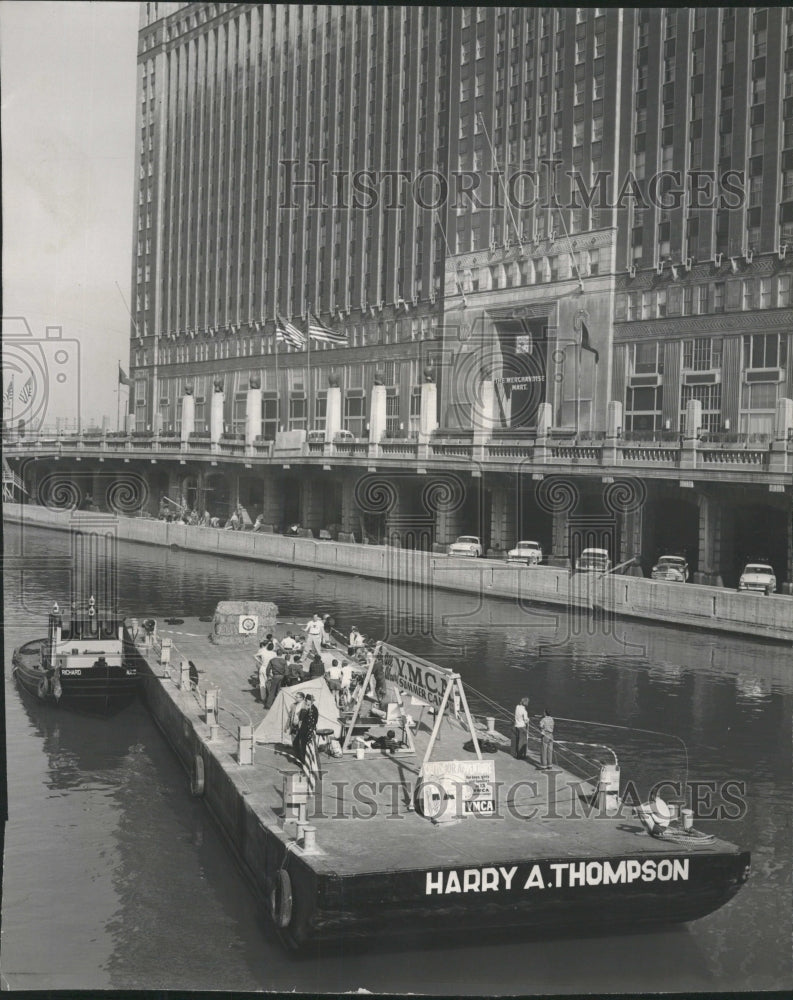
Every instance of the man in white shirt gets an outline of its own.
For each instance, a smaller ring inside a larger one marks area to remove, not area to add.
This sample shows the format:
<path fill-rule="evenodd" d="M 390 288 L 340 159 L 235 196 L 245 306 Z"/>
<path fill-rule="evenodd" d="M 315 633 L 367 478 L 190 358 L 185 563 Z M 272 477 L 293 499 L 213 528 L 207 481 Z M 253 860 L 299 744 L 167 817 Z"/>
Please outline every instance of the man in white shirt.
<path fill-rule="evenodd" d="M 513 753 L 516 759 L 526 760 L 528 729 L 529 724 L 528 709 L 529 701 L 528 697 L 523 697 L 515 709 L 514 728 Z"/>
<path fill-rule="evenodd" d="M 286 636 L 281 640 L 280 644 L 282 651 L 289 653 L 294 652 L 297 646 L 297 643 L 292 633 L 288 632 Z"/>
<path fill-rule="evenodd" d="M 318 614 L 315 614 L 312 619 L 304 626 L 303 630 L 307 635 L 306 648 L 304 652 L 309 656 L 314 653 L 320 655 L 322 647 L 321 647 L 323 632 L 324 632 L 323 623 Z"/>
<path fill-rule="evenodd" d="M 262 642 L 254 658 L 258 665 L 258 671 L 260 695 L 263 704 L 266 699 L 267 668 L 271 660 L 277 655 L 272 642 L 267 643 Z"/>

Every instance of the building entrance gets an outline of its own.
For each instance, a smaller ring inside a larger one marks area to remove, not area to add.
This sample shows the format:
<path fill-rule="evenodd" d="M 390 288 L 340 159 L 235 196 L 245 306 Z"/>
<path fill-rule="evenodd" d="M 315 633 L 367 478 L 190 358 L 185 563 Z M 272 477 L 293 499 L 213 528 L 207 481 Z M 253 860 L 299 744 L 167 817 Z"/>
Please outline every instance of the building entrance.
<path fill-rule="evenodd" d="M 501 371 L 493 373 L 500 423 L 503 428 L 531 430 L 537 427 L 539 407 L 547 398 L 546 378 L 548 347 L 547 318 L 497 320 L 496 324 L 501 350 Z"/>

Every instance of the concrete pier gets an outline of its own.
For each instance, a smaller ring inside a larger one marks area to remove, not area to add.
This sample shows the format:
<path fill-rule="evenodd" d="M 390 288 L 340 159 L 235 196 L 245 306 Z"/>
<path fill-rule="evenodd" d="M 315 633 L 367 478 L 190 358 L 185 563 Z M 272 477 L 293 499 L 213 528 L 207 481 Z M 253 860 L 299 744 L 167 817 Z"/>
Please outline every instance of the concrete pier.
<path fill-rule="evenodd" d="M 393 579 L 396 572 L 401 582 L 417 581 L 434 588 L 565 607 L 596 608 L 620 615 L 793 643 L 793 596 L 779 594 L 768 596 L 750 593 L 739 593 L 717 587 L 675 584 L 635 577 L 571 574 L 566 568 L 513 566 L 501 560 L 455 558 L 403 548 L 397 561 L 388 546 L 375 546 L 203 528 L 148 519 L 118 517 L 117 524 L 118 539 L 189 550 L 380 579 Z M 5 503 L 3 516 L 10 522 L 68 531 L 103 515 Z"/>

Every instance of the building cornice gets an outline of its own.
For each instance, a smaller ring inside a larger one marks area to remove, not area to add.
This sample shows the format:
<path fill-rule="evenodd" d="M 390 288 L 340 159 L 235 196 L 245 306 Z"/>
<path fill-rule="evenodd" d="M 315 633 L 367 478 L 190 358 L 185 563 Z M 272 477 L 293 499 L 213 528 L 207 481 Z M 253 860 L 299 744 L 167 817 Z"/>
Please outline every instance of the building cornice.
<path fill-rule="evenodd" d="M 688 317 L 675 317 L 671 319 L 618 322 L 614 324 L 614 342 L 656 338 L 674 339 L 702 334 L 748 333 L 781 331 L 788 332 L 793 330 L 793 309 L 786 309 L 716 314 Z"/>

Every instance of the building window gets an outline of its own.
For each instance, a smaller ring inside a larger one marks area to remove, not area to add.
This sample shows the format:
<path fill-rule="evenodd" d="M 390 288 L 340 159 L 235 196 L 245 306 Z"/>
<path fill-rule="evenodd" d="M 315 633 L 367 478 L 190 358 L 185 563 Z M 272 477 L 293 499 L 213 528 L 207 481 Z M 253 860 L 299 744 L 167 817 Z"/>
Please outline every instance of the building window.
<path fill-rule="evenodd" d="M 305 397 L 301 397 L 291 396 L 289 400 L 289 430 L 305 430 L 307 422 L 307 402 Z"/>
<path fill-rule="evenodd" d="M 759 334 L 745 335 L 743 341 L 744 363 L 744 369 L 762 369 L 785 368 L 787 361 L 786 353 L 787 341 L 786 335 L 774 334 Z"/>
<path fill-rule="evenodd" d="M 630 345 L 629 356 L 633 375 L 648 374 L 656 374 L 662 372 L 663 368 L 661 345 L 657 342 L 645 342 Z"/>
<path fill-rule="evenodd" d="M 324 391 L 315 398 L 314 411 L 313 429 L 320 430 L 325 430 L 326 423 L 327 403 L 327 396 Z"/>
<path fill-rule="evenodd" d="M 755 434 L 770 435 L 773 431 L 778 391 L 778 383 L 773 382 L 748 383 L 742 386 L 740 419 L 741 423 L 741 432 L 745 434 Z"/>
<path fill-rule="evenodd" d="M 701 337 L 684 341 L 682 366 L 683 370 L 692 371 L 707 371 L 721 368 L 722 359 L 722 338 Z"/>
<path fill-rule="evenodd" d="M 354 437 L 360 438 L 365 436 L 366 410 L 366 400 L 363 395 L 349 396 L 345 397 L 344 420 L 345 428 L 352 433 Z"/>
<path fill-rule="evenodd" d="M 687 405 L 690 399 L 698 400 L 701 404 L 701 429 L 708 432 L 718 432 L 721 428 L 721 383 L 702 385 L 682 385 L 680 422 L 681 430 L 685 430 L 685 421 Z"/>
<path fill-rule="evenodd" d="M 651 387 L 628 387 L 626 397 L 625 427 L 628 432 L 653 432 L 661 429 L 662 413 L 662 386 Z"/>
<path fill-rule="evenodd" d="M 401 429 L 400 422 L 399 395 L 395 393 L 386 396 L 386 436 L 390 438 L 398 437 Z"/>
<path fill-rule="evenodd" d="M 421 402 L 421 390 L 420 386 L 413 386 L 411 392 L 410 399 L 409 432 L 411 437 L 417 436 L 420 428 Z"/>

